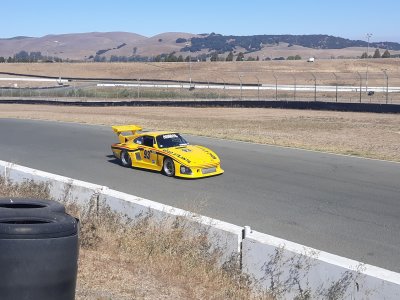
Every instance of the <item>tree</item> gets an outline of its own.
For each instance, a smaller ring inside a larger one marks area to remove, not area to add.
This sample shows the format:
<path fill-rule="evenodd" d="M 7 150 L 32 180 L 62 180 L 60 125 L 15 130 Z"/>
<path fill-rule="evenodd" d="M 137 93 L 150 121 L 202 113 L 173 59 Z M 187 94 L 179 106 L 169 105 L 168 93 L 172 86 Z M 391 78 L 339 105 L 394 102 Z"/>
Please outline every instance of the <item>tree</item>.
<path fill-rule="evenodd" d="M 233 61 L 233 53 L 232 52 L 233 51 L 229 52 L 228 56 L 226 57 L 226 61 Z"/>
<path fill-rule="evenodd" d="M 214 62 L 218 61 L 218 56 L 217 52 L 213 52 L 215 53 L 212 53 L 210 60 L 210 61 Z"/>
<path fill-rule="evenodd" d="M 27 52 L 23 50 L 21 51 L 16 54 L 15 55 L 15 61 L 18 62 L 29 62 L 29 56 L 28 52 Z"/>
<path fill-rule="evenodd" d="M 237 57 L 236 61 L 243 61 L 244 59 L 244 54 L 241 52 L 240 51 Z"/>
<path fill-rule="evenodd" d="M 374 56 L 373 54 L 373 58 L 381 58 L 381 55 L 379 50 L 378 47 L 375 51 Z"/>
<path fill-rule="evenodd" d="M 295 60 L 301 60 L 301 56 L 297 54 L 295 57 Z"/>
<path fill-rule="evenodd" d="M 187 41 L 187 39 L 183 38 L 178 38 L 177 40 L 176 38 L 176 43 L 186 43 Z"/>
<path fill-rule="evenodd" d="M 365 52 L 363 52 L 361 56 L 361 59 L 365 59 L 368 58 L 367 53 Z"/>
<path fill-rule="evenodd" d="M 166 60 L 166 62 L 177 62 L 177 58 L 174 54 L 174 52 L 173 52 L 169 54 Z"/>
<path fill-rule="evenodd" d="M 183 56 L 181 55 L 180 54 L 177 60 L 177 62 L 183 62 L 184 60 L 183 61 Z"/>
<path fill-rule="evenodd" d="M 388 50 L 387 48 L 383 54 L 382 53 L 382 58 L 390 58 L 391 56 L 389 51 Z"/>
<path fill-rule="evenodd" d="M 5 61 L 6 61 L 4 57 L 0 57 L 0 63 L 5 63 Z"/>

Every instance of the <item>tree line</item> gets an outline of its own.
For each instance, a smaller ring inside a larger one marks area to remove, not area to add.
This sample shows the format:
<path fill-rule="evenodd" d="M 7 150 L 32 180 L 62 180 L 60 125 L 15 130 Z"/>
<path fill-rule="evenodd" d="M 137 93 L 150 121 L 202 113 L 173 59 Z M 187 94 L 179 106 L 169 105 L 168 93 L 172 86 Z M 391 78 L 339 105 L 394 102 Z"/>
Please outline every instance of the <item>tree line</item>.
<path fill-rule="evenodd" d="M 213 62 L 224 61 L 257 61 L 261 60 L 259 56 L 254 57 L 250 56 L 245 57 L 246 53 L 240 52 L 236 54 L 232 50 L 225 56 L 215 51 L 211 53 L 196 55 L 184 55 L 174 52 L 167 54 L 162 54 L 152 57 L 136 55 L 128 56 L 120 56 L 112 55 L 109 57 L 98 55 L 88 57 L 89 61 L 100 62 L 186 62 L 193 61 L 200 62 L 209 61 Z M 0 57 L 0 63 L 14 63 L 45 62 L 60 62 L 64 61 L 60 58 L 52 56 L 45 56 L 40 52 L 28 52 L 23 50 L 14 55 L 7 58 L 4 57 Z M 377 47 L 373 55 L 368 55 L 366 51 L 361 55 L 360 59 L 373 58 L 388 58 L 393 57 L 387 48 L 382 55 Z M 294 55 L 294 56 L 270 58 L 270 57 L 263 58 L 262 60 L 300 60 L 303 58 L 299 55 Z"/>
<path fill-rule="evenodd" d="M 391 56 L 391 55 L 387 48 L 381 56 L 381 54 L 379 48 L 377 48 L 372 56 L 365 52 L 361 55 L 361 59 L 372 58 L 390 58 Z"/>
<path fill-rule="evenodd" d="M 367 41 L 353 40 L 327 35 L 263 35 L 241 36 L 228 36 L 212 33 L 208 35 L 200 37 L 194 37 L 190 39 L 190 43 L 187 39 L 180 38 L 176 40 L 176 43 L 186 43 L 185 47 L 181 50 L 194 52 L 209 49 L 221 53 L 231 51 L 240 47 L 245 49 L 249 52 L 253 52 L 261 50 L 264 45 L 278 45 L 282 43 L 288 44 L 288 48 L 294 45 L 299 45 L 307 48 L 320 49 L 341 49 L 351 47 L 368 47 Z M 386 42 L 384 43 L 370 43 L 371 46 L 377 48 L 386 48 L 390 50 L 400 50 L 400 43 Z"/>
<path fill-rule="evenodd" d="M 32 52 L 28 53 L 27 51 L 22 50 L 11 57 L 10 55 L 8 58 L 1 56 L 0 59 L 0 63 L 18 63 L 23 62 L 21 63 L 38 62 L 62 62 L 62 59 L 54 56 L 43 56 L 41 52 Z"/>

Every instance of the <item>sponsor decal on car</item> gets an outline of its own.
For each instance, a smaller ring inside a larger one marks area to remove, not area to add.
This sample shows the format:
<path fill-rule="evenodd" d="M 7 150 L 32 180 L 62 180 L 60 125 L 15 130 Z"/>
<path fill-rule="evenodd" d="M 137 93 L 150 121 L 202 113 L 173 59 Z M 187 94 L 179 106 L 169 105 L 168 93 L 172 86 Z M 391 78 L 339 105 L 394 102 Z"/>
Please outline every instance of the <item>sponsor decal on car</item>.
<path fill-rule="evenodd" d="M 192 162 L 189 159 L 177 153 L 175 153 L 167 149 L 163 149 L 163 151 L 171 155 L 172 156 L 176 157 L 185 161 L 190 164 Z"/>
<path fill-rule="evenodd" d="M 167 139 L 177 138 L 179 137 L 175 134 L 167 134 L 162 136 L 164 137 L 162 138 Z"/>

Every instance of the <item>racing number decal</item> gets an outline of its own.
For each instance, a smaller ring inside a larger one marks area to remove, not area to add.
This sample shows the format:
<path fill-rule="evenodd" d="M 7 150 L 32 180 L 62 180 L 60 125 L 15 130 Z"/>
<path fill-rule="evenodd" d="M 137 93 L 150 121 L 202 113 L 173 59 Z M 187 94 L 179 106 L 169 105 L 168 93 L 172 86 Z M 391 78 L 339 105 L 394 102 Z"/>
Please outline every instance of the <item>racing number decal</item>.
<path fill-rule="evenodd" d="M 150 157 L 151 151 L 147 150 L 144 150 L 144 158 L 146 159 L 150 159 Z"/>

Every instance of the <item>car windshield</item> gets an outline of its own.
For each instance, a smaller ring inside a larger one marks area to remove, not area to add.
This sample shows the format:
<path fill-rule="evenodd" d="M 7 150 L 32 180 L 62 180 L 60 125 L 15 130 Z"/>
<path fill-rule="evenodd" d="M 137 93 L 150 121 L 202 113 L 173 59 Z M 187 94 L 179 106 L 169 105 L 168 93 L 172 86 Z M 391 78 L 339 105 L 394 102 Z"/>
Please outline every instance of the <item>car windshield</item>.
<path fill-rule="evenodd" d="M 176 133 L 169 133 L 171 134 L 166 134 L 157 136 L 156 140 L 159 147 L 160 148 L 167 148 L 171 147 L 184 146 L 188 145 L 188 143 L 183 137 Z"/>

